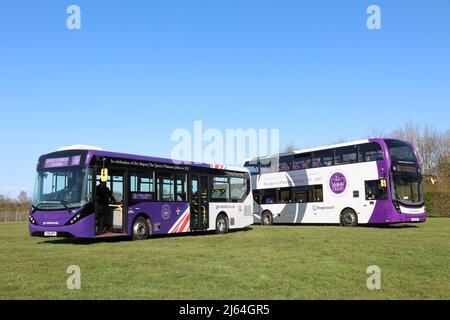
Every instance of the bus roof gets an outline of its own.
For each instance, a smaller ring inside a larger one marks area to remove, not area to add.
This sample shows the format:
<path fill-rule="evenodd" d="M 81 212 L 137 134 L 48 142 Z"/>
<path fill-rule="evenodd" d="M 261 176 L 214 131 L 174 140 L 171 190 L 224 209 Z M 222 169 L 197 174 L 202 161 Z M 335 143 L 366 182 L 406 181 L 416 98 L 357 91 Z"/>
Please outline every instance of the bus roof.
<path fill-rule="evenodd" d="M 248 172 L 247 168 L 238 167 L 234 167 L 217 164 L 212 164 L 196 162 L 185 160 L 176 160 L 167 158 L 147 156 L 116 152 L 108 151 L 104 151 L 97 147 L 89 148 L 88 146 L 78 145 L 73 146 L 61 148 L 54 152 L 44 155 L 44 157 L 52 155 L 56 155 L 59 153 L 63 153 L 69 151 L 82 151 L 87 153 L 86 158 L 86 165 L 90 163 L 93 157 L 97 156 L 109 158 L 116 158 L 130 160 L 149 162 L 156 162 L 160 163 L 182 165 L 187 166 L 209 168 L 221 170 L 228 170 L 242 172 Z"/>
<path fill-rule="evenodd" d="M 245 162 L 257 159 L 266 159 L 271 158 L 277 155 L 280 156 L 297 154 L 306 153 L 322 150 L 341 147 L 356 145 L 365 143 L 378 141 L 381 140 L 385 140 L 385 138 L 368 138 L 370 139 L 365 139 L 335 144 L 317 147 L 303 149 L 291 151 L 292 152 L 285 152 L 277 154 L 273 154 L 254 158 L 246 159 Z"/>

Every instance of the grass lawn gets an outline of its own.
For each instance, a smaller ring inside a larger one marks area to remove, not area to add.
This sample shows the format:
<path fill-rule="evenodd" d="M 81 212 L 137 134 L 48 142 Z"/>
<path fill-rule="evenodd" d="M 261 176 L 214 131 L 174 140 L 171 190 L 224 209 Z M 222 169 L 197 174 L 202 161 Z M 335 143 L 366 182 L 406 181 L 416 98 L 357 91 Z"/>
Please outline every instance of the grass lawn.
<path fill-rule="evenodd" d="M 430 218 L 426 223 L 417 225 L 400 225 L 381 228 L 374 227 L 343 228 L 336 226 L 314 226 L 298 225 L 262 227 L 253 225 L 247 230 L 234 232 L 224 235 L 207 234 L 164 237 L 135 242 L 125 240 L 84 242 L 64 239 L 30 238 L 26 224 L 0 224 L 0 299 L 421 299 L 450 298 L 450 219 Z M 366 270 L 369 265 L 378 265 L 381 269 L 382 289 L 373 291 L 366 288 Z M 67 290 L 66 283 L 68 276 L 66 270 L 69 265 L 78 265 L 81 269 L 81 290 Z"/>

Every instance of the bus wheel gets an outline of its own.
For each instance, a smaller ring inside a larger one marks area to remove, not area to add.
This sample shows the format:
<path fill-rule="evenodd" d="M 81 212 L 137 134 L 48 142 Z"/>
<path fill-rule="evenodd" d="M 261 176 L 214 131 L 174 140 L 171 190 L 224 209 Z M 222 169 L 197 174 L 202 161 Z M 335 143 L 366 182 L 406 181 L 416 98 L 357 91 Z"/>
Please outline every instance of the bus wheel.
<path fill-rule="evenodd" d="M 356 227 L 358 224 L 358 218 L 356 212 L 352 209 L 348 209 L 350 208 L 346 209 L 341 213 L 341 226 L 350 227 Z"/>
<path fill-rule="evenodd" d="M 216 233 L 219 234 L 223 234 L 227 233 L 229 229 L 228 218 L 225 214 L 219 214 L 219 215 L 216 220 Z"/>
<path fill-rule="evenodd" d="M 140 216 L 139 216 L 134 220 L 132 228 L 132 240 L 143 240 L 149 237 L 151 230 L 149 224 L 149 222 L 144 217 Z"/>
<path fill-rule="evenodd" d="M 273 216 L 271 212 L 270 211 L 266 211 L 262 213 L 261 218 L 261 224 L 264 225 L 272 225 L 273 223 Z"/>

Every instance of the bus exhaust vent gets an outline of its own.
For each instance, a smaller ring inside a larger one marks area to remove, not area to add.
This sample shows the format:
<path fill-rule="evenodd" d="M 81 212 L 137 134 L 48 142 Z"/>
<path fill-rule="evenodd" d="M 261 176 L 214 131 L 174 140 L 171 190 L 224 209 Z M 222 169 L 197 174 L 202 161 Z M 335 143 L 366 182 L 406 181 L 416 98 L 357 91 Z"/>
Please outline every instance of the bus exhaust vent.
<path fill-rule="evenodd" d="M 78 150 L 91 150 L 102 151 L 102 148 L 94 146 L 83 145 L 79 144 L 81 145 L 75 145 L 64 147 L 59 148 L 57 151 Z"/>

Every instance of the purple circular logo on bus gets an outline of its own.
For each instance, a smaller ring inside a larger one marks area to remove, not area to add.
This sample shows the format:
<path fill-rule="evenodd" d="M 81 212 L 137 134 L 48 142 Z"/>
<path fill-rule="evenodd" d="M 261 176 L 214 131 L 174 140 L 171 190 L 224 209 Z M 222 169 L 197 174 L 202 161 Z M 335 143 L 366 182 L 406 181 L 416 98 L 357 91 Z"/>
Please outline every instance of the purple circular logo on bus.
<path fill-rule="evenodd" d="M 162 207 L 161 212 L 161 216 L 162 216 L 164 220 L 168 220 L 170 217 L 171 213 L 171 209 L 169 205 L 168 204 L 164 204 Z"/>
<path fill-rule="evenodd" d="M 331 191 L 337 194 L 340 194 L 344 192 L 347 184 L 345 176 L 341 173 L 339 172 L 335 172 L 331 177 L 329 182 Z"/>

